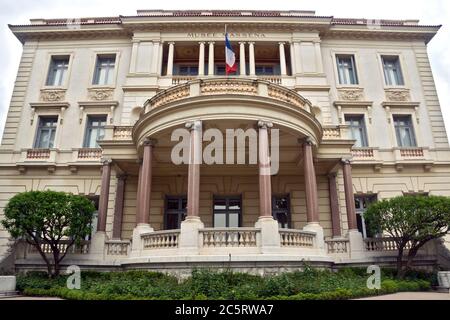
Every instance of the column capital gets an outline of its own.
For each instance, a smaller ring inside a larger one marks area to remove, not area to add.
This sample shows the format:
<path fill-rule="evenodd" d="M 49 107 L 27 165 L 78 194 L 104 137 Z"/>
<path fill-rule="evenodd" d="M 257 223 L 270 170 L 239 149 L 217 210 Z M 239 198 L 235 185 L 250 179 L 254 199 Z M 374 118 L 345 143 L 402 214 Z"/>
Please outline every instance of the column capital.
<path fill-rule="evenodd" d="M 315 146 L 316 145 L 314 141 L 311 137 L 305 137 L 307 138 L 302 138 L 298 139 L 298 143 L 302 144 L 306 144 L 311 146 Z"/>
<path fill-rule="evenodd" d="M 173 41 L 166 42 L 170 45 L 174 45 L 176 43 L 174 41 Z"/>
<path fill-rule="evenodd" d="M 242 41 L 237 42 L 241 45 L 244 45 L 248 42 Z"/>
<path fill-rule="evenodd" d="M 283 45 L 284 46 L 286 42 L 285 41 L 281 41 L 277 43 L 280 45 Z"/>
<path fill-rule="evenodd" d="M 258 127 L 264 129 L 272 128 L 273 127 L 273 123 L 271 122 L 261 120 L 259 121 L 258 122 Z"/>
<path fill-rule="evenodd" d="M 198 42 L 201 46 L 202 43 L 203 45 L 207 42 L 204 41 L 200 41 Z"/>
<path fill-rule="evenodd" d="M 108 158 L 103 158 L 102 157 L 101 162 L 103 166 L 110 165 L 111 165 L 112 161 L 112 159 Z"/>
<path fill-rule="evenodd" d="M 155 139 L 149 138 L 145 138 L 145 139 L 142 144 L 144 146 L 155 146 L 157 144 L 157 140 Z"/>
<path fill-rule="evenodd" d="M 194 121 L 186 122 L 185 127 L 186 128 L 190 130 L 197 130 L 202 128 L 202 121 L 200 120 L 196 120 Z"/>
<path fill-rule="evenodd" d="M 117 174 L 116 177 L 118 180 L 126 180 L 128 176 L 128 175 L 124 173 L 122 174 Z"/>
<path fill-rule="evenodd" d="M 208 41 L 208 44 L 213 45 L 215 44 L 215 41 Z"/>
<path fill-rule="evenodd" d="M 342 158 L 341 161 L 341 163 L 345 165 L 346 164 L 351 165 L 351 161 L 352 163 L 351 159 L 347 158 Z"/>
<path fill-rule="evenodd" d="M 254 41 L 253 41 L 246 42 L 250 45 L 254 45 L 256 43 Z"/>
<path fill-rule="evenodd" d="M 327 175 L 328 177 L 329 178 L 336 178 L 337 176 L 337 172 L 331 172 Z"/>

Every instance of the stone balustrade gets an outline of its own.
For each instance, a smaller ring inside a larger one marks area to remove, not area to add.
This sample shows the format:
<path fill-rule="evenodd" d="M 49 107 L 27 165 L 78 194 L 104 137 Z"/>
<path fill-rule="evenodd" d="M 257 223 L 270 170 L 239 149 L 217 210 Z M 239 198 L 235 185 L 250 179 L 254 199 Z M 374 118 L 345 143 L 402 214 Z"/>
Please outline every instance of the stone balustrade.
<path fill-rule="evenodd" d="M 102 154 L 102 149 L 100 148 L 82 148 L 78 150 L 78 159 L 81 160 L 98 160 L 101 158 Z"/>
<path fill-rule="evenodd" d="M 270 76 L 270 75 L 268 76 L 258 76 L 258 80 L 259 79 L 271 82 L 272 83 L 280 85 L 282 84 L 282 77 L 280 76 L 275 76 L 277 75 Z"/>
<path fill-rule="evenodd" d="M 105 242 L 105 251 L 107 256 L 128 256 L 129 252 L 130 252 L 131 246 L 129 241 L 114 240 L 110 240 Z"/>
<path fill-rule="evenodd" d="M 185 83 L 196 78 L 195 76 L 172 76 L 172 85 L 176 85 L 180 84 Z"/>
<path fill-rule="evenodd" d="M 132 126 L 115 126 L 113 130 L 113 140 L 131 140 L 132 138 Z"/>
<path fill-rule="evenodd" d="M 179 240 L 180 230 L 166 230 L 164 231 L 158 231 L 145 234 L 141 236 L 143 244 L 143 249 L 168 249 L 177 248 L 179 244 Z"/>
<path fill-rule="evenodd" d="M 201 229 L 200 231 L 202 242 L 203 247 L 257 247 L 257 234 L 261 231 L 256 228 L 208 228 L 206 229 Z"/>
<path fill-rule="evenodd" d="M 353 158 L 358 159 L 373 159 L 374 157 L 374 152 L 373 148 L 353 148 L 352 150 L 352 154 Z"/>
<path fill-rule="evenodd" d="M 424 152 L 423 148 L 403 148 L 399 149 L 401 157 L 406 158 L 423 158 L 424 156 Z"/>
<path fill-rule="evenodd" d="M 349 252 L 349 240 L 344 238 L 342 239 L 330 239 L 325 242 L 326 244 L 327 252 L 330 254 L 345 254 Z"/>
<path fill-rule="evenodd" d="M 279 80 L 275 77 L 272 77 L 268 80 L 242 78 L 223 78 L 197 79 L 190 81 L 189 76 L 185 79 L 173 78 L 173 81 L 180 81 L 180 84 L 163 91 L 157 94 L 146 102 L 145 107 L 146 113 L 150 110 L 169 103 L 189 97 L 196 96 L 219 95 L 223 94 L 232 95 L 266 96 L 292 105 L 305 110 L 311 113 L 311 103 L 296 92 L 276 84 Z"/>
<path fill-rule="evenodd" d="M 83 240 L 78 244 L 74 244 L 69 247 L 71 240 L 61 240 L 58 244 L 58 248 L 61 254 L 67 253 L 68 254 L 88 254 L 90 249 L 90 241 Z M 40 243 L 40 248 L 44 254 L 51 254 L 52 250 L 50 244 L 45 242 Z M 26 243 L 27 247 L 26 252 L 29 254 L 39 254 L 38 249 L 33 245 Z"/>
<path fill-rule="evenodd" d="M 280 237 L 280 241 L 281 247 L 309 248 L 313 248 L 314 246 L 315 233 L 306 231 L 296 230 L 282 229 L 279 231 Z"/>
<path fill-rule="evenodd" d="M 364 239 L 366 252 L 367 251 L 397 251 L 398 249 L 397 243 L 394 238 L 366 238 L 368 239 Z M 406 249 L 410 249 L 412 243 L 408 242 L 405 248 Z"/>
<path fill-rule="evenodd" d="M 31 160 L 40 159 L 48 159 L 50 156 L 50 149 L 28 149 L 26 153 L 26 159 L 33 159 Z"/>

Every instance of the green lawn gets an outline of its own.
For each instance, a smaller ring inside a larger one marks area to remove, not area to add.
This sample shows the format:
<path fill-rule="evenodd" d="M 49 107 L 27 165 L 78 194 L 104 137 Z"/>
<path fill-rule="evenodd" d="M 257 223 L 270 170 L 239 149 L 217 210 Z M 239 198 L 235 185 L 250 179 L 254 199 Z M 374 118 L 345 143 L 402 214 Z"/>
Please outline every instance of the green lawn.
<path fill-rule="evenodd" d="M 112 272 L 82 272 L 81 290 L 71 290 L 66 287 L 67 276 L 61 276 L 55 279 L 49 279 L 44 273 L 32 273 L 17 276 L 17 282 L 18 290 L 27 295 L 40 296 L 55 296 L 67 299 L 95 300 L 126 299 L 222 299 L 241 300 L 245 299 L 284 300 L 346 299 L 404 291 L 425 291 L 430 289 L 434 278 L 433 274 L 419 273 L 411 273 L 402 281 L 396 280 L 392 270 L 382 270 L 381 290 L 369 290 L 366 285 L 368 275 L 365 269 L 342 269 L 336 272 L 318 270 L 306 267 L 304 271 L 264 277 L 228 271 L 222 272 L 217 272 L 205 270 L 194 270 L 191 277 L 183 281 L 179 281 L 174 277 L 161 273 L 142 271 Z"/>

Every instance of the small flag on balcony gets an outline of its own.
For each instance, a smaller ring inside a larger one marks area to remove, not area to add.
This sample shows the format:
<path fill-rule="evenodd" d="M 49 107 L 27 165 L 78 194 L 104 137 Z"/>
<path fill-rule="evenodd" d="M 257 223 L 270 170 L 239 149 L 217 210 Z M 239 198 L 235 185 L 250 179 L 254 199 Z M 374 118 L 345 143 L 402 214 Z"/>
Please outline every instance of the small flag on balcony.
<path fill-rule="evenodd" d="M 237 68 L 236 60 L 235 57 L 235 53 L 234 53 L 230 42 L 228 38 L 228 34 L 226 30 L 225 32 L 225 46 L 226 70 L 226 75 L 236 72 Z"/>

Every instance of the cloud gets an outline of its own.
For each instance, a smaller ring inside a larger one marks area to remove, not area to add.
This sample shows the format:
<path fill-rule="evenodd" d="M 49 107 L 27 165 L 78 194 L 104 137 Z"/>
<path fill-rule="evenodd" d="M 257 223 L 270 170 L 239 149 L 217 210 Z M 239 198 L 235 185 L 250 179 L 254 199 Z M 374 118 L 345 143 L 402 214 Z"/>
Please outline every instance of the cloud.
<path fill-rule="evenodd" d="M 239 0 L 217 1 L 212 4 L 210 0 L 201 0 L 193 2 L 187 2 L 183 0 L 174 0 L 155 4 L 151 1 L 146 0 L 128 1 L 117 0 L 113 1 L 87 0 L 58 1 L 54 0 L 15 0 L 15 1 L 0 1 L 0 39 L 2 46 L 0 53 L 0 59 L 2 74 L 0 78 L 0 131 L 2 133 L 21 53 L 21 45 L 8 29 L 7 24 L 13 24 L 28 23 L 29 18 L 69 18 L 85 16 L 99 16 L 134 15 L 137 9 L 201 9 L 232 9 L 297 10 L 315 10 L 317 15 L 331 15 L 338 17 L 381 19 L 421 19 L 421 23 L 428 24 L 440 24 L 450 22 L 450 1 L 442 0 L 424 0 L 402 1 L 382 0 L 372 1 L 350 0 L 321 0 L 273 1 L 262 4 L 260 0 L 243 1 Z M 429 43 L 429 53 L 444 117 L 449 133 L 450 125 L 450 54 L 450 26 L 445 24 L 436 37 Z"/>

